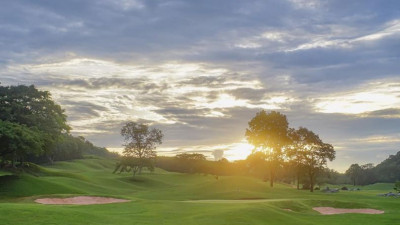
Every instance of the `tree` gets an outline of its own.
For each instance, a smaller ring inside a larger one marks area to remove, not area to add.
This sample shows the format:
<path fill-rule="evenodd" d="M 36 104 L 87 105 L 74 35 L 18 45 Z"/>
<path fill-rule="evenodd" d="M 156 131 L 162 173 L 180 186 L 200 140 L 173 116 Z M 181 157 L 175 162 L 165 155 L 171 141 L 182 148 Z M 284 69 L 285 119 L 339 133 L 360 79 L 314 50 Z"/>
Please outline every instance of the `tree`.
<path fill-rule="evenodd" d="M 297 189 L 298 191 L 300 188 L 300 179 L 303 172 L 304 174 L 304 159 L 303 154 L 304 156 L 303 150 L 304 140 L 302 140 L 301 134 L 296 130 L 290 127 L 289 132 L 289 136 L 291 140 L 291 145 L 287 148 L 286 153 L 287 159 L 288 157 L 289 161 L 288 165 L 291 166 L 294 171 L 295 177 L 296 177 Z"/>
<path fill-rule="evenodd" d="M 62 134 L 69 132 L 70 128 L 66 123 L 66 116 L 62 108 L 52 100 L 51 95 L 48 91 L 41 91 L 32 86 L 19 85 L 17 86 L 0 86 L 0 120 L 7 121 L 27 126 L 29 128 L 35 128 L 41 132 L 41 138 L 43 141 L 43 148 L 46 153 L 50 153 L 52 149 L 62 136 Z M 49 161 L 53 161 L 50 157 Z"/>
<path fill-rule="evenodd" d="M 19 158 L 22 166 L 26 156 L 29 154 L 40 155 L 43 151 L 43 140 L 41 137 L 41 133 L 38 129 L 34 128 L 28 128 L 27 126 L 0 120 L 0 158 L 3 160 L 11 160 L 12 167 L 15 167 L 15 163 Z M 0 167 L 2 163 L 1 162 Z"/>
<path fill-rule="evenodd" d="M 266 157 L 267 157 L 265 153 L 260 151 L 258 151 L 248 155 L 248 157 L 246 159 L 248 169 L 250 174 L 258 177 L 262 177 L 265 181 L 266 180 L 268 171 L 269 171 L 269 166 L 267 162 L 266 161 Z"/>
<path fill-rule="evenodd" d="M 399 194 L 400 192 L 400 181 L 396 181 L 395 183 L 394 190 L 396 190 Z"/>
<path fill-rule="evenodd" d="M 125 141 L 123 154 L 125 158 L 121 162 L 126 166 L 133 167 L 137 169 L 134 173 L 138 172 L 140 174 L 143 167 L 149 167 L 149 163 L 153 161 L 152 165 L 154 165 L 154 159 L 156 156 L 156 151 L 155 153 L 156 146 L 162 143 L 163 134 L 162 134 L 161 130 L 155 128 L 151 129 L 147 125 L 133 122 L 128 122 L 122 127 L 121 131 L 121 135 L 123 136 Z"/>
<path fill-rule="evenodd" d="M 363 169 L 358 165 L 360 164 L 352 164 L 349 168 L 345 173 L 351 180 L 354 186 L 356 185 L 356 181 L 360 181 L 359 180 L 362 175 L 362 171 Z"/>
<path fill-rule="evenodd" d="M 311 131 L 306 128 L 300 127 L 296 132 L 298 136 L 297 146 L 299 149 L 297 153 L 301 159 L 303 165 L 307 172 L 309 177 L 310 187 L 310 191 L 313 192 L 315 182 L 315 178 L 319 170 L 323 169 L 329 159 L 331 162 L 335 157 L 335 152 L 333 146 L 330 144 L 325 143 L 320 139 L 318 135 Z"/>
<path fill-rule="evenodd" d="M 203 162 L 206 162 L 206 158 L 203 154 L 197 153 L 182 153 L 175 156 L 180 166 L 183 170 L 184 172 L 193 173 L 197 173 L 206 172 L 206 167 Z"/>
<path fill-rule="evenodd" d="M 267 162 L 268 162 L 270 170 L 270 185 L 272 188 L 275 178 L 276 172 L 279 166 L 283 160 L 282 158 L 283 154 L 282 155 L 283 148 L 290 144 L 290 140 L 288 136 L 288 122 L 286 116 L 278 112 L 273 111 L 269 113 L 263 110 L 258 112 L 254 118 L 248 123 L 249 127 L 246 131 L 245 135 L 249 143 L 255 146 L 255 150 L 261 151 L 265 153 Z"/>

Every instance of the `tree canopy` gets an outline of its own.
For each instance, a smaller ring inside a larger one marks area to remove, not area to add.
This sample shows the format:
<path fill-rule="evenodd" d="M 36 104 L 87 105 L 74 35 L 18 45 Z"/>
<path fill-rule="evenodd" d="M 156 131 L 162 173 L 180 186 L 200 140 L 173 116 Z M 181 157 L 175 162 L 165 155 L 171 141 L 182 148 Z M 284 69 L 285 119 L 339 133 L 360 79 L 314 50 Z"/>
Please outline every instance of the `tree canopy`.
<path fill-rule="evenodd" d="M 333 146 L 330 144 L 325 143 L 320 139 L 318 135 L 304 127 L 300 127 L 295 133 L 292 137 L 294 138 L 295 147 L 297 150 L 295 154 L 297 159 L 295 160 L 299 160 L 300 164 L 304 166 L 307 171 L 309 178 L 310 186 L 310 190 L 312 193 L 314 189 L 315 179 L 318 171 L 322 170 L 327 163 L 327 159 L 331 161 L 335 158 L 335 152 Z"/>
<path fill-rule="evenodd" d="M 62 137 L 62 135 L 68 133 L 70 128 L 66 123 L 66 116 L 63 109 L 51 99 L 51 94 L 47 91 L 41 91 L 32 86 L 19 85 L 17 86 L 0 86 L 0 121 L 2 121 L 2 139 L 4 143 L 7 139 L 7 144 L 3 145 L 3 152 L 12 152 L 18 156 L 12 157 L 12 161 L 18 158 L 21 160 L 29 154 L 36 155 L 45 153 L 49 154 L 54 148 L 56 144 Z M 19 150 L 14 151 L 15 147 Z"/>
<path fill-rule="evenodd" d="M 351 180 L 354 186 L 355 186 L 361 177 L 362 173 L 362 168 L 358 165 L 360 164 L 353 164 L 348 168 L 350 169 L 346 170 L 345 174 L 350 177 Z"/>
<path fill-rule="evenodd" d="M 47 91 L 41 91 L 37 89 L 32 85 L 28 86 L 22 85 L 16 86 L 0 86 L 0 120 L 7 121 L 27 126 L 27 127 L 37 129 L 41 134 L 43 142 L 43 149 L 47 152 L 51 151 L 51 149 L 63 134 L 69 132 L 70 128 L 66 122 L 66 116 L 62 108 L 52 100 L 51 94 Z"/>
<path fill-rule="evenodd" d="M 289 124 L 287 120 L 286 116 L 278 112 L 273 111 L 269 113 L 263 110 L 258 112 L 254 118 L 252 118 L 248 124 L 249 126 L 246 130 L 245 135 L 249 143 L 255 146 L 256 149 L 265 153 L 266 159 L 269 163 L 270 177 L 270 184 L 272 188 L 275 176 L 277 168 L 282 161 L 283 153 L 282 151 L 284 147 L 290 144 L 290 139 L 288 135 Z"/>
<path fill-rule="evenodd" d="M 43 140 L 41 137 L 41 133 L 35 128 L 30 129 L 27 126 L 0 120 L 0 157 L 4 160 L 12 160 L 12 166 L 15 166 L 15 163 L 19 158 L 21 163 L 24 161 L 25 157 L 29 154 L 38 155 L 43 153 Z"/>
<path fill-rule="evenodd" d="M 156 151 L 155 153 L 156 146 L 162 143 L 163 134 L 161 130 L 154 128 L 150 129 L 148 125 L 134 122 L 128 122 L 121 128 L 121 134 L 125 140 L 123 155 L 124 155 L 114 171 L 115 172 L 120 170 L 120 172 L 132 170 L 135 175 L 137 171 L 140 174 L 143 167 L 148 167 L 146 168 L 152 169 L 154 165 L 154 160 L 156 156 Z"/>

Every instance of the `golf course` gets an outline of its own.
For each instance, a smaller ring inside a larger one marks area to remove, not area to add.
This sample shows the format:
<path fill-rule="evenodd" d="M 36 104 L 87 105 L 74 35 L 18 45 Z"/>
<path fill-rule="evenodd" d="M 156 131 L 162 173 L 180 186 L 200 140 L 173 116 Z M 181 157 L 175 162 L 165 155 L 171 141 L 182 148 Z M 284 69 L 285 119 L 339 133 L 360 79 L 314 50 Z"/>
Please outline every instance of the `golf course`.
<path fill-rule="evenodd" d="M 319 224 L 330 225 L 365 224 L 394 224 L 398 222 L 400 206 L 398 198 L 382 197 L 376 195 L 393 190 L 393 184 L 376 184 L 359 187 L 360 191 L 341 191 L 337 193 L 310 192 L 306 190 L 298 190 L 289 184 L 277 183 L 272 189 L 268 183 L 252 177 L 232 176 L 219 176 L 217 180 L 213 175 L 174 173 L 156 168 L 154 172 L 143 171 L 141 175 L 134 176 L 130 173 L 113 174 L 116 160 L 92 156 L 87 156 L 83 159 L 59 162 L 49 166 L 32 166 L 29 173 L 24 173 L 18 176 L 5 173 L 0 174 L 0 224 L 103 224 L 266 224 L 284 224 L 288 225 Z M 81 205 L 49 205 L 36 203 L 35 200 L 43 198 L 65 198 L 77 196 L 111 197 L 128 200 L 128 202 L 107 204 Z M 384 211 L 384 214 L 368 214 L 353 213 L 330 215 L 323 215 L 312 209 L 316 207 L 328 207 L 352 209 L 375 209 Z"/>

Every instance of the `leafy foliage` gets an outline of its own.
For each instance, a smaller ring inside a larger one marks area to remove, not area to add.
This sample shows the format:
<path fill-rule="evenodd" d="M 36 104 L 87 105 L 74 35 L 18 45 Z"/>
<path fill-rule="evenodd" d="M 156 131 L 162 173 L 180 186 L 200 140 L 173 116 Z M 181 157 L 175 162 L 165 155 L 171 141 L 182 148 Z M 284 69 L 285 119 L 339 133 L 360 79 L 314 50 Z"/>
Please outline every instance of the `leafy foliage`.
<path fill-rule="evenodd" d="M 255 149 L 264 152 L 266 157 L 264 158 L 268 161 L 270 174 L 270 184 L 272 188 L 275 179 L 276 171 L 283 160 L 283 148 L 290 144 L 290 139 L 288 135 L 289 130 L 288 125 L 289 125 L 286 116 L 278 112 L 273 111 L 269 113 L 263 110 L 258 112 L 255 117 L 250 120 L 248 129 L 246 129 L 245 135 L 249 143 L 255 146 Z"/>
<path fill-rule="evenodd" d="M 8 161 L 14 166 L 16 161 L 19 161 L 22 166 L 24 161 L 37 162 L 60 160 L 67 160 L 71 159 L 82 158 L 82 154 L 95 154 L 105 156 L 112 154 L 105 149 L 97 147 L 82 137 L 74 137 L 69 134 L 70 127 L 66 123 L 66 116 L 63 109 L 51 99 L 51 94 L 47 91 L 41 91 L 32 86 L 18 85 L 20 86 L 0 86 L 0 161 L 1 159 L 0 167 L 6 165 Z"/>
<path fill-rule="evenodd" d="M 359 164 L 353 164 L 348 168 L 350 169 L 346 170 L 345 174 L 350 177 L 351 180 L 354 186 L 357 184 L 357 180 L 359 182 L 360 177 L 361 179 L 362 171 L 363 173 L 361 166 L 360 168 Z"/>
<path fill-rule="evenodd" d="M 327 163 L 327 159 L 331 161 L 335 158 L 335 152 L 333 146 L 329 144 L 325 143 L 313 132 L 305 128 L 301 127 L 295 132 L 297 133 L 295 141 L 297 144 L 298 149 L 297 154 L 301 161 L 301 163 L 305 168 L 309 177 L 310 187 L 311 192 L 314 190 L 315 178 L 318 172 L 318 171 L 322 170 Z"/>
<path fill-rule="evenodd" d="M 29 154 L 36 155 L 40 155 L 43 151 L 43 140 L 41 137 L 41 133 L 36 127 L 30 128 L 24 125 L 18 125 L 20 124 L 0 120 L 0 157 L 4 160 L 9 160 L 12 162 L 12 166 L 15 166 L 15 162 L 20 158 L 21 164 Z"/>
<path fill-rule="evenodd" d="M 51 95 L 48 91 L 41 91 L 32 86 L 19 85 L 17 86 L 0 86 L 0 120 L 16 123 L 30 127 L 35 127 L 40 131 L 44 142 L 45 151 L 50 151 L 51 147 L 55 144 L 62 133 L 66 133 L 71 129 L 66 123 L 66 116 L 62 108 L 52 100 Z"/>
<path fill-rule="evenodd" d="M 121 134 L 124 138 L 125 142 L 124 146 L 125 146 L 123 153 L 126 156 L 131 156 L 139 158 L 151 158 L 156 156 L 156 152 L 154 151 L 157 145 L 161 144 L 163 136 L 162 131 L 155 128 L 151 129 L 146 125 L 133 122 L 128 122 L 123 126 L 121 130 Z"/>
<path fill-rule="evenodd" d="M 114 172 L 119 171 L 121 172 L 128 171 L 126 172 L 133 171 L 134 176 L 137 172 L 140 174 L 143 167 L 146 167 L 151 170 L 154 168 L 154 162 L 156 155 L 155 149 L 157 145 L 161 144 L 163 136 L 161 130 L 154 128 L 150 129 L 147 125 L 133 122 L 128 122 L 123 126 L 121 130 L 121 134 L 124 138 L 125 142 L 124 146 L 125 146 L 123 153 L 124 155 L 118 163 Z"/>
<path fill-rule="evenodd" d="M 396 190 L 399 194 L 400 192 L 400 181 L 397 181 L 395 184 L 394 190 Z"/>

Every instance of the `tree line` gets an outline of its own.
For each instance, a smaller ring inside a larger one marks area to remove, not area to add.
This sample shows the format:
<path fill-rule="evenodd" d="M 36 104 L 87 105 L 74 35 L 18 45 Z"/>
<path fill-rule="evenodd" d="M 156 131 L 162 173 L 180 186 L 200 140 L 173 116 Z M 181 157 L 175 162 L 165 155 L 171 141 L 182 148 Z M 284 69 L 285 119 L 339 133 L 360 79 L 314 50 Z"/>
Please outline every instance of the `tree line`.
<path fill-rule="evenodd" d="M 52 162 L 56 160 L 64 160 L 82 158 L 85 153 L 93 153 L 106 156 L 111 154 L 106 149 L 95 146 L 83 137 L 73 137 L 70 133 L 71 128 L 67 125 L 65 112 L 61 107 L 53 101 L 50 92 L 38 90 L 35 86 L 17 85 L 19 86 L 0 86 L 0 168 L 8 167 L 15 168 L 18 166 L 23 166 L 25 162 Z"/>
<path fill-rule="evenodd" d="M 349 168 L 345 173 L 350 178 L 353 185 L 366 185 L 381 182 L 387 183 L 388 182 L 392 183 L 395 182 L 400 181 L 400 151 L 395 154 L 396 155 L 391 155 L 386 159 L 377 165 L 375 167 L 372 163 L 368 163 L 363 165 L 356 164 L 352 164 Z"/>
<path fill-rule="evenodd" d="M 335 159 L 335 152 L 332 145 L 324 142 L 313 132 L 303 127 L 297 129 L 289 128 L 286 116 L 278 112 L 273 111 L 268 113 L 263 110 L 256 114 L 256 116 L 250 120 L 248 129 L 246 129 L 245 135 L 249 143 L 254 146 L 253 154 L 248 157 L 244 163 L 238 162 L 230 163 L 226 160 L 215 162 L 208 162 L 203 154 L 190 154 L 186 153 L 180 154 L 173 158 L 161 157 L 156 161 L 156 154 L 155 150 L 156 146 L 162 143 L 162 132 L 155 128 L 151 129 L 146 125 L 133 122 L 128 122 L 121 130 L 121 134 L 125 140 L 125 147 L 122 158 L 115 168 L 114 172 L 133 171 L 134 174 L 139 173 L 144 166 L 152 170 L 155 165 L 170 170 L 189 173 L 198 172 L 227 175 L 232 173 L 237 174 L 244 173 L 251 171 L 262 171 L 263 177 L 269 180 L 272 188 L 276 179 L 280 179 L 279 175 L 283 173 L 292 174 L 296 177 L 298 188 L 301 181 L 307 180 L 309 189 L 313 192 L 316 179 L 320 172 L 325 170 L 327 161 Z M 268 177 L 263 173 L 268 172 Z M 307 175 L 307 179 L 303 178 Z"/>
<path fill-rule="evenodd" d="M 133 122 L 127 122 L 120 131 L 125 140 L 125 147 L 123 155 L 115 168 L 114 172 L 133 172 L 134 175 L 140 172 L 145 167 L 151 171 L 157 167 L 173 172 L 192 173 L 219 176 L 232 175 L 253 176 L 270 182 L 272 187 L 275 180 L 287 183 L 296 184 L 298 189 L 307 189 L 313 191 L 316 185 L 327 184 L 346 184 L 363 185 L 378 182 L 394 182 L 400 179 L 400 152 L 390 157 L 375 167 L 371 163 L 363 165 L 352 164 L 345 174 L 327 168 L 327 162 L 335 159 L 335 152 L 333 146 L 322 141 L 319 136 L 307 128 L 301 127 L 297 129 L 290 128 L 286 116 L 278 112 L 273 112 L 260 111 L 249 123 L 249 127 L 244 134 L 249 142 L 255 146 L 253 152 L 244 160 L 238 160 L 230 163 L 226 158 L 216 161 L 207 160 L 205 155 L 198 153 L 180 153 L 173 157 L 161 156 L 156 157 L 156 146 L 162 143 L 162 131 L 155 128 L 151 128 L 147 125 Z"/>

